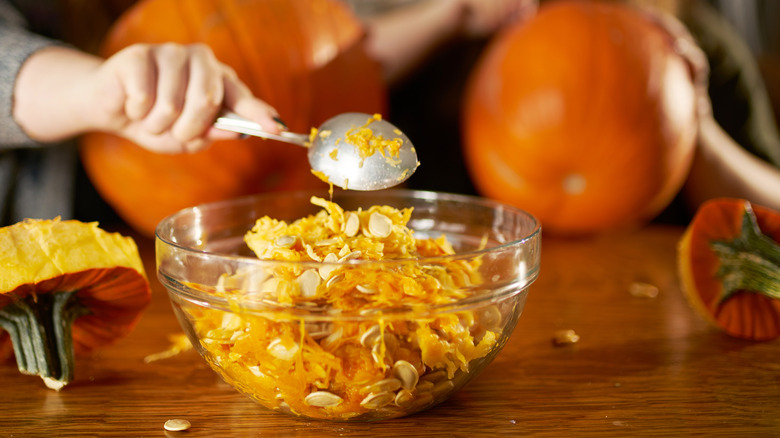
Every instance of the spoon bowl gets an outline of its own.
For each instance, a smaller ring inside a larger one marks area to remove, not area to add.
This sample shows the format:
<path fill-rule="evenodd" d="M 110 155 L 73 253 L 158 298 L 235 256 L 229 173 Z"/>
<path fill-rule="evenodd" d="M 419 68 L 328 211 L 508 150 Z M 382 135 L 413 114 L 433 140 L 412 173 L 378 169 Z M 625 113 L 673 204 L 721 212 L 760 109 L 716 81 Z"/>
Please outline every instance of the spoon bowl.
<path fill-rule="evenodd" d="M 223 113 L 213 125 L 217 128 L 254 136 L 281 141 L 308 148 L 308 160 L 313 171 L 323 180 L 344 189 L 365 191 L 383 189 L 395 186 L 407 180 L 414 172 L 419 164 L 415 148 L 407 136 L 391 123 L 366 113 L 343 113 L 328 120 L 321 125 L 314 136 L 286 131 L 278 135 L 264 131 L 260 125 L 232 113 Z M 385 143 L 399 143 L 400 147 L 396 150 L 381 147 Z M 373 142 L 379 146 L 371 150 L 360 144 Z"/>

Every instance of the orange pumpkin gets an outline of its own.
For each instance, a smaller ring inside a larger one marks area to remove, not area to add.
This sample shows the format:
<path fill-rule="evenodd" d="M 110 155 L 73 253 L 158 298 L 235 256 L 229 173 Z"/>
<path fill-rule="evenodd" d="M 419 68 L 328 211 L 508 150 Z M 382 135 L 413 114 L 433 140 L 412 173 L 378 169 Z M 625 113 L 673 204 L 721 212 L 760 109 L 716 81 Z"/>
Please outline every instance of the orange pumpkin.
<path fill-rule="evenodd" d="M 680 242 L 678 252 L 678 262 L 683 289 L 691 305 L 711 323 L 733 337 L 755 340 L 768 340 L 780 336 L 780 212 L 741 199 L 727 198 L 718 198 L 706 202 L 700 207 Z"/>
<path fill-rule="evenodd" d="M 102 49 L 102 55 L 108 56 L 133 43 L 207 43 L 221 61 L 231 66 L 256 95 L 275 106 L 291 130 L 305 133 L 337 113 L 352 111 L 382 114 L 386 106 L 386 93 L 379 66 L 366 55 L 362 46 L 363 28 L 346 7 L 338 0 L 146 0 L 138 3 L 120 18 L 109 33 Z M 323 183 L 311 174 L 304 148 L 256 138 L 216 142 L 207 150 L 191 155 L 161 155 L 152 153 L 122 138 L 102 133 L 92 133 L 83 137 L 81 150 L 85 169 L 96 189 L 126 222 L 144 234 L 151 235 L 160 219 L 182 208 L 202 203 L 265 191 L 323 187 Z"/>
<path fill-rule="evenodd" d="M 512 27 L 491 42 L 469 78 L 463 110 L 464 146 L 467 166 L 478 190 L 484 195 L 524 208 L 537 216 L 549 232 L 564 234 L 590 233 L 642 223 L 654 217 L 669 204 L 682 185 L 690 168 L 696 133 L 694 82 L 687 61 L 675 52 L 675 38 L 650 16 L 620 2 L 559 1 L 544 3 L 537 16 L 528 23 Z"/>

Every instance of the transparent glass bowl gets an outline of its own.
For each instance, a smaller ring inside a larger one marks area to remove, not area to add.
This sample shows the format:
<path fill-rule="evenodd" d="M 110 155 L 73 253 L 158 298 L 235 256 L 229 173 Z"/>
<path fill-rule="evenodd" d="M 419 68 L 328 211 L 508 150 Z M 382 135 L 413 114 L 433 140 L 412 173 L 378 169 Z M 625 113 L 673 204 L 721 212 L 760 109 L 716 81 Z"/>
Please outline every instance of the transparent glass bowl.
<path fill-rule="evenodd" d="M 258 260 L 242 240 L 258 218 L 266 215 L 289 223 L 322 210 L 309 202 L 312 195 L 328 199 L 328 193 L 289 192 L 252 196 L 185 209 L 162 220 L 156 230 L 157 275 L 168 292 L 178 320 L 197 351 L 224 380 L 265 407 L 300 417 L 344 421 L 369 421 L 405 416 L 437 405 L 479 374 L 505 345 L 522 312 L 530 284 L 538 277 L 542 231 L 536 219 L 524 211 L 478 197 L 405 190 L 372 192 L 337 192 L 332 199 L 346 210 L 368 209 L 372 204 L 414 209 L 408 224 L 417 239 L 447 237 L 455 251 L 455 255 L 388 261 L 347 260 L 331 263 Z M 446 288 L 458 298 L 433 304 L 436 294 L 410 305 L 404 300 L 347 311 L 316 300 L 284 304 L 277 293 L 286 283 L 279 278 L 309 271 L 322 274 L 318 288 L 343 287 L 344 274 L 370 274 L 377 282 L 348 291 L 356 297 L 381 287 L 403 292 L 405 281 L 423 282 L 426 289 Z"/>

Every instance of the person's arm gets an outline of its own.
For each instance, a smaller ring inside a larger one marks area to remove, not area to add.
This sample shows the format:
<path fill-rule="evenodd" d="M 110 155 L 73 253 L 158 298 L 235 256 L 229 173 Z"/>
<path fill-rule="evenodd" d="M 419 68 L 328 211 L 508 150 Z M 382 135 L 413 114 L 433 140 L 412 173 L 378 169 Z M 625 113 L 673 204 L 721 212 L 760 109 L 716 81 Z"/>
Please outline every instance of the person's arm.
<path fill-rule="evenodd" d="M 31 54 L 44 48 L 58 43 L 23 30 L 24 21 L 21 15 L 4 0 L 0 0 L 0 55 L 0 108 L 0 148 L 35 144 L 17 124 L 14 119 L 12 111 L 15 81 L 19 70 L 23 64 Z"/>
<path fill-rule="evenodd" d="M 157 45 L 137 44 L 126 48 L 106 60 L 65 47 L 51 47 L 40 50 L 29 57 L 19 70 L 14 91 L 13 116 L 18 123 L 30 137 L 42 142 L 54 142 L 89 131 L 103 131 L 123 136 L 152 151 L 165 153 L 192 152 L 205 148 L 213 139 L 234 138 L 237 134 L 215 129 L 212 125 L 221 108 L 226 108 L 259 123 L 269 132 L 278 133 L 280 129 L 274 119 L 275 109 L 253 96 L 248 87 L 239 80 L 231 68 L 219 62 L 206 45 L 161 44 Z"/>
<path fill-rule="evenodd" d="M 527 18 L 535 14 L 538 0 L 421 0 L 410 5 L 401 7 L 366 19 L 367 35 L 366 48 L 370 56 L 379 61 L 383 67 L 385 78 L 391 83 L 401 78 L 415 68 L 440 46 L 458 36 L 484 36 L 511 22 Z"/>
<path fill-rule="evenodd" d="M 757 204 L 780 211 L 780 169 L 757 157 L 735 142 L 720 126 L 710 114 L 702 116 L 700 121 L 698 145 L 691 170 L 684 191 L 686 200 L 693 211 L 707 200 L 719 197 L 730 197 L 746 199 Z"/>

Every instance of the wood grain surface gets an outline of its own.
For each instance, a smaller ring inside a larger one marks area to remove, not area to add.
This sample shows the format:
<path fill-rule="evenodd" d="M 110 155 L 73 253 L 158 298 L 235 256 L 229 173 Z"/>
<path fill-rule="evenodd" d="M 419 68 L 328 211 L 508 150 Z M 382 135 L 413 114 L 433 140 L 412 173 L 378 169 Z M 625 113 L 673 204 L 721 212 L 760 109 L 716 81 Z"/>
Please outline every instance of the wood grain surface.
<path fill-rule="evenodd" d="M 163 288 L 156 279 L 153 242 L 137 238 L 153 288 L 153 301 L 133 333 L 110 347 L 76 361 L 76 380 L 58 393 L 45 388 L 40 378 L 20 375 L 12 362 L 0 364 L 0 436 L 19 437 L 134 437 L 157 436 L 182 437 L 266 437 L 535 436 L 780 436 L 780 340 L 758 343 L 729 338 L 711 327 L 689 307 L 679 288 L 676 266 L 676 245 L 683 229 L 654 225 L 633 233 L 574 240 L 544 238 L 540 279 L 532 285 L 526 308 L 508 344 L 486 371 L 445 403 L 417 415 L 381 422 L 357 424 L 302 420 L 265 410 L 221 381 L 193 350 L 158 362 L 144 363 L 143 357 L 167 349 L 170 335 L 181 333 Z M 577 344 L 556 347 L 552 341 L 557 330 L 572 329 L 581 337 Z M 632 284 L 640 282 L 658 287 L 656 298 L 637 297 L 628 292 Z M 162 424 L 173 418 L 187 419 L 193 426 L 186 432 L 165 432 Z"/>

